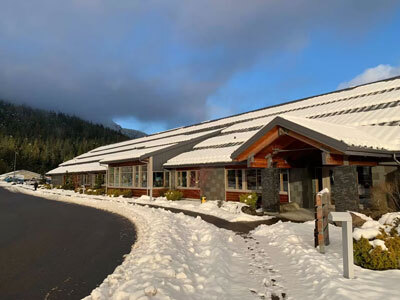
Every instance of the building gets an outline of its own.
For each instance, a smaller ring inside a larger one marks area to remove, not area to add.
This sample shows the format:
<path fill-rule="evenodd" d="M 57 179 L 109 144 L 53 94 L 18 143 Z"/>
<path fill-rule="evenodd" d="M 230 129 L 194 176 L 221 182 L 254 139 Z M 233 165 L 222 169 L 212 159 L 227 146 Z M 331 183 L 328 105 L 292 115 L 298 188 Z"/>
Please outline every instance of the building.
<path fill-rule="evenodd" d="M 315 96 L 228 117 L 158 133 L 145 137 L 97 148 L 62 164 L 48 173 L 54 182 L 63 182 L 66 172 L 73 174 L 77 184 L 93 184 L 95 174 L 105 174 L 107 189 L 131 189 L 134 196 L 149 194 L 156 196 L 166 189 L 180 189 L 186 198 L 198 198 L 203 195 L 210 199 L 222 199 L 228 201 L 238 201 L 241 193 L 258 192 L 263 206 L 270 210 L 276 210 L 281 202 L 294 201 L 307 208 L 313 207 L 316 192 L 327 187 L 331 192 L 331 200 L 338 211 L 359 209 L 360 205 L 368 205 L 372 187 L 388 181 L 399 173 L 400 141 L 400 76 L 389 79 Z"/>

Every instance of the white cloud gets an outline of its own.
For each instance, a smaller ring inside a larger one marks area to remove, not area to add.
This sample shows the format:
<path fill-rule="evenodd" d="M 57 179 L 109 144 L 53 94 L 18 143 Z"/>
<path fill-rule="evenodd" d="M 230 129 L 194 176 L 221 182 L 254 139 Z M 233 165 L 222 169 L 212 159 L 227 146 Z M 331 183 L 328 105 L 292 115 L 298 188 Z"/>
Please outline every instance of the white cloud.
<path fill-rule="evenodd" d="M 400 74 L 400 66 L 396 67 L 389 65 L 385 65 L 381 64 L 375 67 L 366 69 L 364 72 L 358 75 L 351 80 L 350 81 L 339 84 L 338 89 L 342 89 L 344 88 L 351 87 L 367 83 L 385 79 L 392 77 L 399 76 Z"/>

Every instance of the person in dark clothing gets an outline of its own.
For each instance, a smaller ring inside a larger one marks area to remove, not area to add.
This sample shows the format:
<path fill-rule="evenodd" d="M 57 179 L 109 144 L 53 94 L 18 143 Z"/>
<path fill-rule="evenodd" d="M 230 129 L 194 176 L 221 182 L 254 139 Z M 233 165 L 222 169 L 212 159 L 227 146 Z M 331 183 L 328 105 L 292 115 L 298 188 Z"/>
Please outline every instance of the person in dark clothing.
<path fill-rule="evenodd" d="M 34 190 L 36 191 L 38 187 L 38 183 L 36 180 L 34 183 Z"/>

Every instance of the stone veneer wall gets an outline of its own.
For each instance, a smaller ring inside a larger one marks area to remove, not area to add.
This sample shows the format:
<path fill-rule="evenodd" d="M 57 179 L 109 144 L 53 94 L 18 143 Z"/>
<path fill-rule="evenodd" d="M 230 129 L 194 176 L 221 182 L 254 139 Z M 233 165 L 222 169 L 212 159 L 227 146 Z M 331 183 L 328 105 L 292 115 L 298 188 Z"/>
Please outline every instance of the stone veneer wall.
<path fill-rule="evenodd" d="M 54 185 L 52 186 L 63 185 L 64 183 L 64 175 L 51 175 L 51 183 Z"/>
<path fill-rule="evenodd" d="M 267 169 L 262 169 L 261 174 L 262 196 L 262 204 L 264 208 L 268 211 L 279 212 L 280 200 L 279 196 L 280 182 L 280 170 L 276 168 L 265 168 Z"/>
<path fill-rule="evenodd" d="M 387 175 L 392 173 L 399 169 L 398 168 L 393 166 L 376 166 L 371 168 L 372 178 L 373 186 L 377 186 L 384 183 L 388 180 Z"/>
<path fill-rule="evenodd" d="M 290 201 L 298 203 L 302 207 L 308 207 L 315 201 L 312 199 L 312 189 L 311 185 L 312 183 L 312 179 L 310 174 L 307 168 L 293 168 L 289 170 L 289 181 L 290 197 Z"/>
<path fill-rule="evenodd" d="M 201 195 L 206 196 L 208 200 L 225 200 L 225 168 L 201 168 L 200 171 L 200 180 L 203 182 L 200 184 L 201 188 Z"/>
<path fill-rule="evenodd" d="M 338 166 L 333 168 L 334 184 L 331 186 L 332 190 L 332 198 L 334 199 L 336 211 L 343 212 L 349 210 L 355 211 L 359 211 L 358 179 L 357 171 L 356 166 Z"/>

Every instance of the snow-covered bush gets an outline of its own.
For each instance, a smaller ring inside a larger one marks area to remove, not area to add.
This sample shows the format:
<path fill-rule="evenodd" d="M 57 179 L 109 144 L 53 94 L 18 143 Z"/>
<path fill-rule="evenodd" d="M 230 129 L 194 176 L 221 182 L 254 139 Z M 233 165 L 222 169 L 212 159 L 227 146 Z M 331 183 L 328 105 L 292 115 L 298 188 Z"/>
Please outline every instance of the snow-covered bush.
<path fill-rule="evenodd" d="M 169 191 L 165 192 L 165 198 L 166 196 L 167 200 L 171 200 L 175 201 L 177 200 L 181 200 L 183 196 L 183 193 L 181 191 L 175 190 L 167 190 Z"/>
<path fill-rule="evenodd" d="M 105 189 L 103 188 L 99 188 L 97 189 L 87 189 L 85 192 L 85 194 L 90 195 L 104 195 L 105 193 Z"/>
<path fill-rule="evenodd" d="M 253 192 L 254 193 L 242 194 L 239 196 L 241 204 L 242 203 L 244 203 L 251 207 L 251 208 L 256 209 L 258 197 L 257 193 Z"/>
<path fill-rule="evenodd" d="M 400 238 L 399 234 L 400 222 L 400 218 L 393 218 L 394 214 L 389 213 L 383 216 L 378 222 L 374 221 L 368 221 L 360 228 L 356 228 L 353 234 L 354 242 L 354 260 L 356 264 L 362 267 L 375 270 L 400 269 Z"/>

